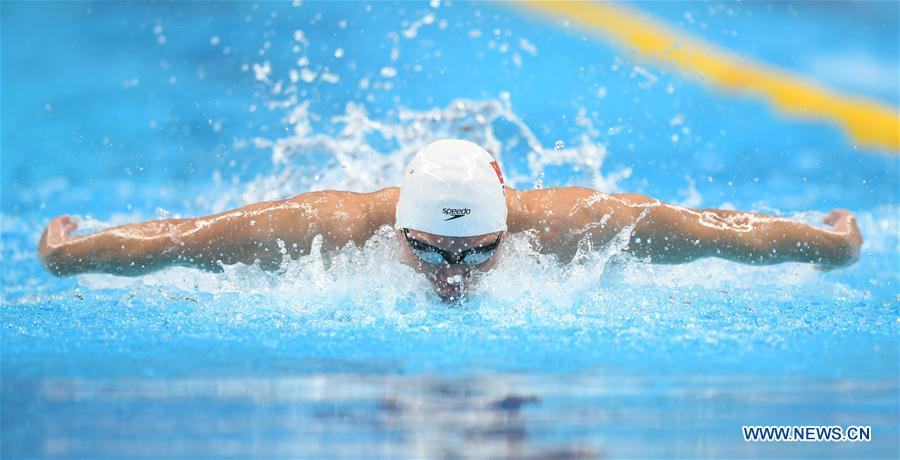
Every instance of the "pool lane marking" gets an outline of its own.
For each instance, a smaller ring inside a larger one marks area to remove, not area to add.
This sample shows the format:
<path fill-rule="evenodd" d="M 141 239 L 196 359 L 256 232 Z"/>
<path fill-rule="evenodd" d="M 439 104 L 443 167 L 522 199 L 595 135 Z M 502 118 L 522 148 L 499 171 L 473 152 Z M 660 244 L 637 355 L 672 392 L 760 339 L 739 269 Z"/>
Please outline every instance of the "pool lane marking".
<path fill-rule="evenodd" d="M 826 89 L 816 83 L 773 66 L 757 63 L 674 31 L 661 22 L 647 18 L 625 7 L 608 3 L 576 1 L 538 1 L 515 3 L 535 11 L 546 17 L 546 13 L 566 18 L 574 24 L 581 23 L 592 31 L 609 36 L 634 50 L 641 57 L 655 59 L 669 64 L 686 73 L 696 75 L 724 89 L 754 94 L 769 100 L 775 107 L 790 115 L 807 119 L 823 119 L 840 125 L 861 146 L 875 147 L 893 155 L 900 153 L 900 115 L 896 109 L 869 99 L 845 95 Z"/>

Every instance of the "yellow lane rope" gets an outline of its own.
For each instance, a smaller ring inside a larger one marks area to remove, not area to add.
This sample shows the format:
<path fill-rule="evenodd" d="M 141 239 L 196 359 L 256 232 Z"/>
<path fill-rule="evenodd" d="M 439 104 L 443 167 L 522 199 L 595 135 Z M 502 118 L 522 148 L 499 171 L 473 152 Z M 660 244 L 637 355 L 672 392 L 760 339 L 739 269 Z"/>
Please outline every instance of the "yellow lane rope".
<path fill-rule="evenodd" d="M 654 20 L 644 17 L 625 7 L 608 3 L 576 1 L 538 1 L 515 3 L 540 13 L 562 17 L 613 38 L 634 51 L 642 58 L 651 58 L 671 65 L 683 72 L 696 75 L 721 88 L 754 94 L 768 99 L 774 106 L 788 114 L 804 118 L 821 119 L 839 124 L 861 146 L 878 148 L 896 156 L 900 148 L 900 115 L 896 109 L 872 100 L 840 94 L 829 90 L 813 82 L 771 66 L 753 62 L 681 34 Z"/>

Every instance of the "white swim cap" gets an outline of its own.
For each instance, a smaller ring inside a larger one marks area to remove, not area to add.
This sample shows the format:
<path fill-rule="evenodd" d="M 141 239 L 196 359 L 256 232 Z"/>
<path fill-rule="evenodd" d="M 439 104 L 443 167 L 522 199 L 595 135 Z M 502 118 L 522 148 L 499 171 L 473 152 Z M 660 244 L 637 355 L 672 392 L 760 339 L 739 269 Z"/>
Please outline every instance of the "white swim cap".
<path fill-rule="evenodd" d="M 397 205 L 395 228 L 399 229 L 406 228 L 443 236 L 460 237 L 476 236 L 506 230 L 507 210 L 503 177 L 498 164 L 489 153 L 474 143 L 461 140 L 440 140 L 427 145 L 419 151 L 406 167 L 400 188 L 400 197 Z"/>

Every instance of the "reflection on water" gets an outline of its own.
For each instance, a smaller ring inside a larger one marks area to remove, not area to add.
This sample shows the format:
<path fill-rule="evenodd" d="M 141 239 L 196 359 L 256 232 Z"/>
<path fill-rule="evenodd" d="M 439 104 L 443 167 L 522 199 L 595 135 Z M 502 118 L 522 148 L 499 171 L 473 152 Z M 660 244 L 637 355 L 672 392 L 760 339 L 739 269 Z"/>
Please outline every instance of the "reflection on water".
<path fill-rule="evenodd" d="M 785 456 L 806 455 L 867 457 L 896 448 L 898 436 L 890 427 L 898 415 L 896 381 L 804 381 L 742 377 L 661 377 L 652 379 L 596 374 L 563 375 L 481 374 L 450 376 L 410 376 L 359 374 L 323 374 L 286 377 L 239 377 L 101 380 L 65 379 L 5 382 L 3 388 L 4 413 L 17 413 L 20 417 L 3 419 L 3 457 L 42 455 L 66 457 L 103 456 L 281 456 L 367 458 L 400 457 L 425 458 L 587 458 L 634 456 Z M 741 424 L 820 424 L 826 421 L 830 424 L 864 424 L 873 426 L 873 443 L 836 446 L 830 443 L 794 445 L 744 444 L 740 437 Z"/>

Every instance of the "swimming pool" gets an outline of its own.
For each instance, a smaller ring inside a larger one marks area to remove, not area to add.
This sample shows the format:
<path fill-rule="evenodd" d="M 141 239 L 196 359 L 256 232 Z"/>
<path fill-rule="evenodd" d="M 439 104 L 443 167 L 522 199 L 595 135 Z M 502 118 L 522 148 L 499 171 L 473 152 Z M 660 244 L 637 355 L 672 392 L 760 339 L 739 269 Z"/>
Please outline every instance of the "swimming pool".
<path fill-rule="evenodd" d="M 635 57 L 626 46 L 575 23 L 506 4 L 432 3 L 2 3 L 2 449 L 3 457 L 237 456 L 242 457 L 802 457 L 897 458 L 900 306 L 897 152 L 860 143 L 832 120 L 787 117 L 763 97 L 723 89 L 657 61 Z M 346 248 L 326 263 L 318 254 L 285 265 L 280 276 L 237 265 L 218 275 L 177 268 L 134 279 L 95 275 L 59 280 L 43 272 L 34 252 L 39 232 L 53 215 L 78 214 L 89 229 L 160 216 L 205 214 L 249 202 L 326 188 L 369 190 L 392 185 L 415 148 L 437 137 L 466 137 L 497 153 L 512 185 L 523 188 L 574 185 L 642 193 L 689 206 L 748 209 L 815 221 L 833 207 L 856 211 L 865 240 L 859 264 L 826 274 L 801 264 L 751 268 L 712 259 L 681 266 L 645 265 L 607 247 L 565 267 L 530 250 L 526 235 L 514 238 L 503 263 L 465 305 L 448 308 L 429 295 L 427 283 L 390 257 L 398 248 L 385 232 L 361 248 Z M 752 61 L 776 67 L 897 112 L 898 7 L 896 3 L 706 4 L 653 2 L 630 5 L 633 11 Z M 744 443 L 741 425 L 870 425 L 871 443 Z"/>

